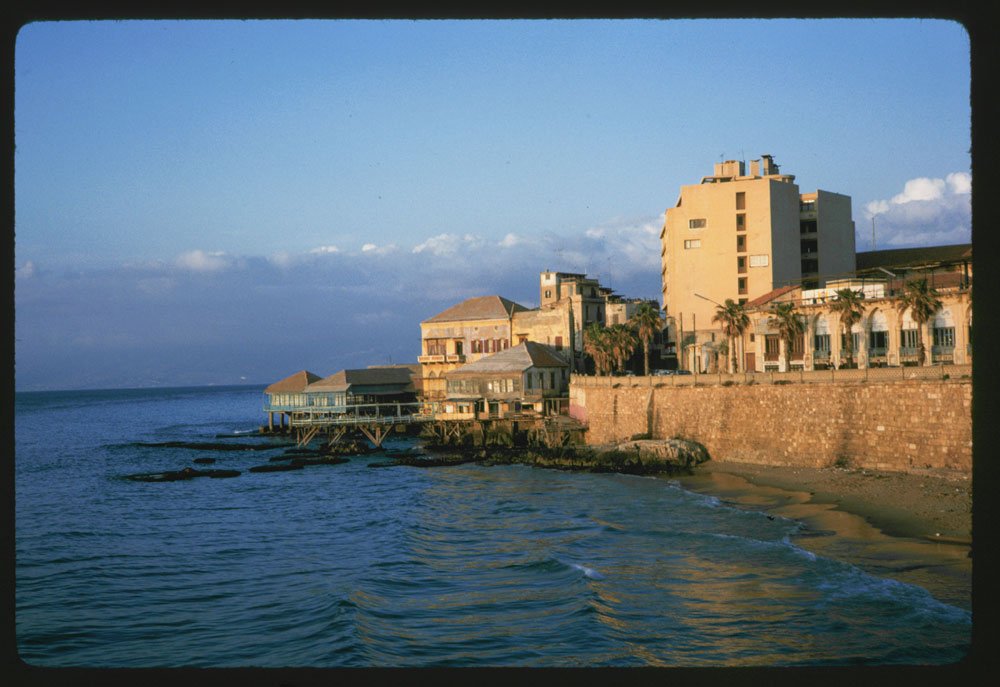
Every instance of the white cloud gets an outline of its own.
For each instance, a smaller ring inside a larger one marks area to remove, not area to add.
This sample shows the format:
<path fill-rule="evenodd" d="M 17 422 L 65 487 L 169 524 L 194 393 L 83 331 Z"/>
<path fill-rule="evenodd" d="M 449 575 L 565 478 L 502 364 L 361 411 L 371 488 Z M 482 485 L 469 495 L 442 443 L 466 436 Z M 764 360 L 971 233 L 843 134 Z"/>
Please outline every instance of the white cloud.
<path fill-rule="evenodd" d="M 233 266 L 234 260 L 224 252 L 215 252 L 207 253 L 199 249 L 197 249 L 182 254 L 176 259 L 175 263 L 178 267 L 195 272 L 215 272 L 227 269 Z"/>
<path fill-rule="evenodd" d="M 339 253 L 340 249 L 334 245 L 329 245 L 325 246 L 320 246 L 308 251 L 312 254 L 328 254 Z"/>
<path fill-rule="evenodd" d="M 421 243 L 413 247 L 412 252 L 416 254 L 426 252 L 435 255 L 453 255 L 457 250 L 461 241 L 460 237 L 452 234 L 442 233 L 427 239 Z"/>
<path fill-rule="evenodd" d="M 891 201 L 895 204 L 903 204 L 915 201 L 931 201 L 936 200 L 942 197 L 946 184 L 943 179 L 916 178 L 906 182 L 902 193 L 895 196 Z"/>
<path fill-rule="evenodd" d="M 362 252 L 364 253 L 378 255 L 385 255 L 395 251 L 398 248 L 393 244 L 388 244 L 384 246 L 379 246 L 373 243 L 367 243 L 362 246 Z"/>
<path fill-rule="evenodd" d="M 947 174 L 946 181 L 953 194 L 971 194 L 971 186 L 972 180 L 970 174 L 962 172 Z"/>
<path fill-rule="evenodd" d="M 902 192 L 889 199 L 875 199 L 863 204 L 863 210 L 868 222 L 858 222 L 856 229 L 857 250 L 871 250 L 871 221 L 874 217 L 876 248 L 891 248 L 965 243 L 971 241 L 971 175 L 963 172 L 950 173 L 944 178 L 917 178 L 906 181 Z"/>
<path fill-rule="evenodd" d="M 510 248 L 523 243 L 524 241 L 522 238 L 513 233 L 507 233 L 503 239 L 498 243 L 499 246 L 505 248 Z"/>
<path fill-rule="evenodd" d="M 29 260 L 20 268 L 15 268 L 15 279 L 28 279 L 34 276 L 36 272 L 35 264 Z"/>

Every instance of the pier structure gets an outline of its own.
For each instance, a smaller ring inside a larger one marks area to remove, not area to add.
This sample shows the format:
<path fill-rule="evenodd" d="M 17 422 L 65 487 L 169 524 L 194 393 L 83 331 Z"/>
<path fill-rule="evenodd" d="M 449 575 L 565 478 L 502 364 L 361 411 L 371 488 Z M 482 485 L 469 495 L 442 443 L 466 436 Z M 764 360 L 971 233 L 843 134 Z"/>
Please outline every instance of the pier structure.
<path fill-rule="evenodd" d="M 293 435 L 298 447 L 304 447 L 321 437 L 332 447 L 354 431 L 358 431 L 378 449 L 393 431 L 405 431 L 408 426 L 420 425 L 423 432 L 441 444 L 455 445 L 504 446 L 522 445 L 556 447 L 579 442 L 585 426 L 580 422 L 563 414 L 549 414 L 532 411 L 498 409 L 496 405 L 481 402 L 457 409 L 454 404 L 444 402 L 378 403 L 322 407 L 306 406 L 287 410 L 287 431 Z"/>

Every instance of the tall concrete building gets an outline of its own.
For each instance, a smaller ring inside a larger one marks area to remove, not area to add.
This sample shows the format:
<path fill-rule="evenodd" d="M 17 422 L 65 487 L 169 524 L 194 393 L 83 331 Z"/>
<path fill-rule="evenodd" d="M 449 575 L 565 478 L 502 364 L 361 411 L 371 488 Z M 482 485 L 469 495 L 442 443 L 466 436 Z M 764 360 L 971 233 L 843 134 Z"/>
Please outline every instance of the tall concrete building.
<path fill-rule="evenodd" d="M 771 155 L 752 161 L 747 175 L 744 162 L 731 160 L 715 164 L 713 176 L 702 177 L 700 183 L 682 186 L 675 207 L 668 208 L 661 235 L 662 290 L 663 307 L 671 323 L 671 336 L 680 339 L 682 348 L 721 341 L 718 324 L 711 322 L 718 304 L 730 299 L 743 304 L 784 285 L 799 285 L 805 289 L 824 287 L 827 280 L 855 270 L 855 238 L 850 196 L 820 190 L 801 194 L 793 174 L 781 174 Z M 680 365 L 689 369 L 695 364 L 690 357 Z"/>

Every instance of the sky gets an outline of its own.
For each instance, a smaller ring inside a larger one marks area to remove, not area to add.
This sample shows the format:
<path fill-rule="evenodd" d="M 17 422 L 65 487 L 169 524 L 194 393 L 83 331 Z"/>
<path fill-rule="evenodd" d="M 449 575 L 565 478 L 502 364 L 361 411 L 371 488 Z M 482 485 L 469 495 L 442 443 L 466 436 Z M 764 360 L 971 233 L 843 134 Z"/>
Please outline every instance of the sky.
<path fill-rule="evenodd" d="M 416 361 L 420 345 L 419 322 L 468 297 L 497 294 L 529 307 L 537 306 L 540 271 L 585 272 L 625 296 L 660 299 L 660 228 L 682 185 L 697 183 L 722 159 L 756 159 L 766 152 L 807 192 L 821 189 L 851 196 L 858 250 L 871 250 L 873 216 L 878 249 L 971 242 L 970 44 L 963 25 L 945 20 L 887 19 L 747 20 L 485 20 L 72 21 L 28 23 L 16 37 L 14 71 L 15 387 L 20 390 L 270 383 L 304 368 L 324 377 L 346 368 Z"/>

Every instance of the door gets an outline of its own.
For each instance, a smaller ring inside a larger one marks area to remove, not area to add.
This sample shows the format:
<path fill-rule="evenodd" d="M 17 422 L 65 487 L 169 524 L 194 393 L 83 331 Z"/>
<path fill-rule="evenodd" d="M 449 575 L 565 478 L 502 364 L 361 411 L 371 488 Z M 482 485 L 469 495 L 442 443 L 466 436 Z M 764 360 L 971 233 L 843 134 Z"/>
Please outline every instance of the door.
<path fill-rule="evenodd" d="M 745 352 L 745 363 L 744 372 L 756 372 L 755 361 L 755 352 Z"/>

